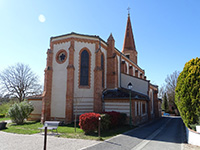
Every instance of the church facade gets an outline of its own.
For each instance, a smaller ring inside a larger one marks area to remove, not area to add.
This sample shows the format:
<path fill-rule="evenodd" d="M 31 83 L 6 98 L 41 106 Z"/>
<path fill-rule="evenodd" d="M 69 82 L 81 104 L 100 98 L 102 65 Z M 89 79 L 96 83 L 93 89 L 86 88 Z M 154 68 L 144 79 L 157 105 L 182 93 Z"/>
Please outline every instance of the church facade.
<path fill-rule="evenodd" d="M 31 115 L 31 119 L 39 119 L 43 122 L 46 120 L 61 120 L 66 122 L 64 123 L 70 123 L 74 121 L 74 115 L 80 115 L 87 112 L 96 112 L 100 113 L 106 111 L 116 111 L 126 113 L 128 117 L 132 116 L 132 120 L 133 124 L 138 124 L 152 119 L 153 118 L 161 116 L 161 102 L 157 99 L 158 86 L 151 84 L 145 75 L 145 71 L 137 65 L 137 59 L 138 56 L 134 40 L 130 17 L 128 14 L 127 24 L 125 34 L 123 49 L 120 52 L 115 46 L 115 40 L 111 33 L 106 42 L 98 36 L 97 36 L 74 33 L 53 37 L 50 40 L 50 48 L 47 52 L 47 61 L 45 71 L 44 91 L 42 97 L 30 97 L 28 100 L 34 105 L 35 109 Z M 132 85 L 131 93 L 128 88 L 128 84 Z M 131 102 L 130 99 L 130 93 L 131 95 Z"/>

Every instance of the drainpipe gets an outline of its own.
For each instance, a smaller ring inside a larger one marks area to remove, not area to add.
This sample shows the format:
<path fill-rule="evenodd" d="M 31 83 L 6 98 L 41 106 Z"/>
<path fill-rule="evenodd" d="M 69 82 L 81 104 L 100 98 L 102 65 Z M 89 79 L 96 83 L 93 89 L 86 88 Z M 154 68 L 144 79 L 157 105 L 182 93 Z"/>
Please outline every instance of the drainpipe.
<path fill-rule="evenodd" d="M 119 69 L 119 73 L 120 79 L 119 77 L 120 82 L 119 80 L 120 84 L 119 86 L 121 89 L 121 56 L 120 54 L 120 59 L 119 64 L 120 62 Z"/>

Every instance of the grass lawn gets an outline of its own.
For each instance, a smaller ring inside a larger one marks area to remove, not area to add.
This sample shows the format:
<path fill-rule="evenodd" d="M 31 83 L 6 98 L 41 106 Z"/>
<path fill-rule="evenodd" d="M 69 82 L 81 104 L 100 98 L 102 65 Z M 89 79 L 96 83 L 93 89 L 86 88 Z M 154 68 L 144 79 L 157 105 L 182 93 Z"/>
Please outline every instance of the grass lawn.
<path fill-rule="evenodd" d="M 0 123 L 1 121 L 10 120 L 10 118 L 0 118 Z"/>
<path fill-rule="evenodd" d="M 57 130 L 58 130 L 59 135 L 58 135 L 59 137 L 72 138 L 84 139 L 97 140 L 99 139 L 98 134 L 97 132 L 92 134 L 88 134 L 86 135 L 83 130 L 78 127 L 77 126 L 76 131 L 75 133 L 74 124 L 70 124 L 70 125 L 63 126 L 59 126 Z M 44 126 L 38 122 L 30 121 L 28 122 L 27 122 L 23 125 L 16 125 L 12 123 L 7 125 L 7 129 L 2 130 L 2 131 L 7 132 L 21 134 L 33 134 L 40 133 L 40 130 L 37 128 Z M 129 127 L 131 126 L 121 126 L 123 127 L 113 129 L 111 130 L 106 131 L 101 133 L 101 136 L 102 140 L 105 140 L 110 138 L 118 134 L 124 133 L 125 132 L 131 129 L 133 129 Z"/>

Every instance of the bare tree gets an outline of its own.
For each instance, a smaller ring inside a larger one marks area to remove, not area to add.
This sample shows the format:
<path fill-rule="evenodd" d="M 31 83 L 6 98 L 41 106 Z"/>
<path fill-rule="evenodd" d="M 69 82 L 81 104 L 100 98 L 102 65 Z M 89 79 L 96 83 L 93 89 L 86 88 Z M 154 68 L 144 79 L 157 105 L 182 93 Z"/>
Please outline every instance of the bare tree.
<path fill-rule="evenodd" d="M 165 86 L 166 85 L 161 85 L 160 87 L 159 85 L 158 96 L 159 98 L 163 99 L 164 97 L 165 91 L 166 93 Z"/>
<path fill-rule="evenodd" d="M 169 74 L 165 80 L 166 84 L 166 90 L 169 103 L 169 104 L 173 110 L 178 110 L 176 105 L 175 102 L 175 90 L 177 82 L 178 76 L 179 76 L 179 72 L 177 71 L 173 72 L 170 76 Z"/>
<path fill-rule="evenodd" d="M 0 80 L 1 86 L 3 93 L 17 98 L 20 102 L 24 100 L 26 97 L 34 95 L 38 95 L 42 93 L 41 88 L 42 87 L 39 83 L 38 76 L 34 74 L 29 66 L 21 63 L 17 63 L 17 64 L 13 66 L 9 66 L 7 69 L 3 70 L 0 74 Z"/>

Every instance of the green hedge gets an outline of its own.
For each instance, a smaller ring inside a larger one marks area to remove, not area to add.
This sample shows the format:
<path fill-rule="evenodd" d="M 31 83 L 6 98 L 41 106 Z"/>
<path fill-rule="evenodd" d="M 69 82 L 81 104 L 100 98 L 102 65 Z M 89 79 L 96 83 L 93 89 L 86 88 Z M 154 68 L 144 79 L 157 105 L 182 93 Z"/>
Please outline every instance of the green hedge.
<path fill-rule="evenodd" d="M 183 70 L 180 74 L 177 81 L 176 92 L 175 97 L 175 101 L 178 108 L 181 116 L 186 126 L 189 127 L 190 124 L 199 124 L 200 122 L 200 58 L 195 58 L 197 59 L 193 59 L 186 63 Z"/>

